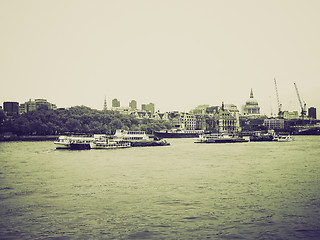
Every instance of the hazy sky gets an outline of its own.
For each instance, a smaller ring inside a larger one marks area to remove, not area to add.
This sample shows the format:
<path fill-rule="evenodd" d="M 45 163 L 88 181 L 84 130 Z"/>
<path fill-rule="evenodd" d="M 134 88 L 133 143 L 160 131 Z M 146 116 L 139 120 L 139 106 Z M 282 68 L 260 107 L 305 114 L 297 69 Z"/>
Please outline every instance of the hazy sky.
<path fill-rule="evenodd" d="M 314 106 L 320 113 L 320 0 L 260 0 L 207 0 L 188 1 L 184 0 L 153 1 L 128 0 L 122 1 L 100 0 L 38 0 L 0 0 L 0 101 L 17 101 L 21 103 L 33 98 L 44 98 L 60 107 L 83 105 L 102 110 L 105 95 L 109 107 L 114 97 L 121 101 L 121 106 L 127 106 L 132 99 L 137 100 L 139 109 L 142 103 L 154 102 L 156 110 L 165 111 L 175 110 L 188 111 L 200 104 L 219 105 L 223 102 L 236 104 L 239 110 L 249 97 L 251 87 L 263 113 L 270 114 L 271 108 L 275 114 L 277 108 L 274 84 L 274 78 L 277 78 L 279 96 L 285 110 L 300 110 L 299 104 L 293 83 L 296 82 L 303 100 L 307 103 L 307 107 Z"/>

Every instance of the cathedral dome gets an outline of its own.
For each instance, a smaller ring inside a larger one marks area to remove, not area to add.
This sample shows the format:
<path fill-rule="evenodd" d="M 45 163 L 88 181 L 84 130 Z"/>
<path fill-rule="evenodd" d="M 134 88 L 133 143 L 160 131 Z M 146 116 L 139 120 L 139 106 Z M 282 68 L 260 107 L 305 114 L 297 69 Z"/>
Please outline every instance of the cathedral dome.
<path fill-rule="evenodd" d="M 245 105 L 244 105 L 242 110 L 244 115 L 259 115 L 260 113 L 260 108 L 256 99 L 254 98 L 252 88 L 251 90 L 250 96 L 249 100 L 247 100 Z"/>
<path fill-rule="evenodd" d="M 258 103 L 256 99 L 254 98 L 252 89 L 251 88 L 250 99 L 246 101 L 246 105 L 258 105 Z"/>

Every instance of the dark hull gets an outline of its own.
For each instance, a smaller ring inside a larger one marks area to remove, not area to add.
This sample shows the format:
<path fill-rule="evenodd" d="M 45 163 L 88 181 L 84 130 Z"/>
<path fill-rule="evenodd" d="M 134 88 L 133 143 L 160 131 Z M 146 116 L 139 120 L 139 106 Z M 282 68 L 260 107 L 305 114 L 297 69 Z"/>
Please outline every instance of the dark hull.
<path fill-rule="evenodd" d="M 214 139 L 216 140 L 211 140 L 200 142 L 194 142 L 197 143 L 235 143 L 248 142 L 248 140 L 242 139 L 235 139 L 237 140 L 233 139 Z"/>
<path fill-rule="evenodd" d="M 257 137 L 250 137 L 250 141 L 253 142 L 262 142 L 269 141 L 273 141 L 273 136 L 266 136 L 260 137 L 261 136 Z"/>
<path fill-rule="evenodd" d="M 168 133 L 162 132 L 154 132 L 154 135 L 160 138 L 195 138 L 199 137 L 200 134 L 194 133 L 176 133 L 166 132 Z"/>
<path fill-rule="evenodd" d="M 170 145 L 169 143 L 162 141 L 139 141 L 135 142 L 132 142 L 131 145 L 133 147 L 142 147 L 157 146 L 166 146 Z"/>
<path fill-rule="evenodd" d="M 74 143 L 70 144 L 70 149 L 73 150 L 87 150 L 91 149 L 90 144 L 77 143 Z"/>
<path fill-rule="evenodd" d="M 309 129 L 296 132 L 295 135 L 320 135 L 320 128 L 318 127 L 313 128 Z"/>

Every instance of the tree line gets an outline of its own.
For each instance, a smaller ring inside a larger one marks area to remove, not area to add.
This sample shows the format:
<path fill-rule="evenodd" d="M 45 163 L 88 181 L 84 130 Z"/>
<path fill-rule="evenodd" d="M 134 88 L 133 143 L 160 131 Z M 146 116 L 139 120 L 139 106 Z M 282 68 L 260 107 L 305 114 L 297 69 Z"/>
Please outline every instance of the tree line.
<path fill-rule="evenodd" d="M 172 127 L 170 123 L 162 120 L 146 119 L 139 119 L 135 116 L 121 114 L 115 111 L 105 111 L 97 110 L 84 106 L 77 106 L 66 109 L 49 110 L 45 108 L 42 108 L 11 117 L 7 117 L 4 112 L 0 109 L 0 133 L 10 132 L 19 136 L 26 135 L 57 135 L 69 133 L 98 134 L 115 134 L 116 129 L 120 129 L 138 131 L 144 131 L 149 134 L 160 129 L 168 129 Z"/>

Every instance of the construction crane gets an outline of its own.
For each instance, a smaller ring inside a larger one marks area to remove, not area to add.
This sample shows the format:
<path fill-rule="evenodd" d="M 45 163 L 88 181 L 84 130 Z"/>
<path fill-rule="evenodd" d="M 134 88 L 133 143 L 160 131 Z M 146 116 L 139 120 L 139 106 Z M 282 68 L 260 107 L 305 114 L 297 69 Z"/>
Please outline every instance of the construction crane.
<path fill-rule="evenodd" d="M 304 118 L 304 117 L 306 114 L 306 105 L 305 101 L 302 105 L 302 101 L 300 97 L 300 96 L 296 83 L 294 83 L 294 84 L 296 91 L 298 99 L 300 104 L 301 110 L 301 116 L 303 120 Z"/>
<path fill-rule="evenodd" d="M 282 109 L 282 104 L 280 103 L 279 98 L 277 86 L 276 80 L 274 77 L 274 81 L 276 93 L 278 108 L 278 116 L 280 117 L 282 114 L 281 107 Z"/>

